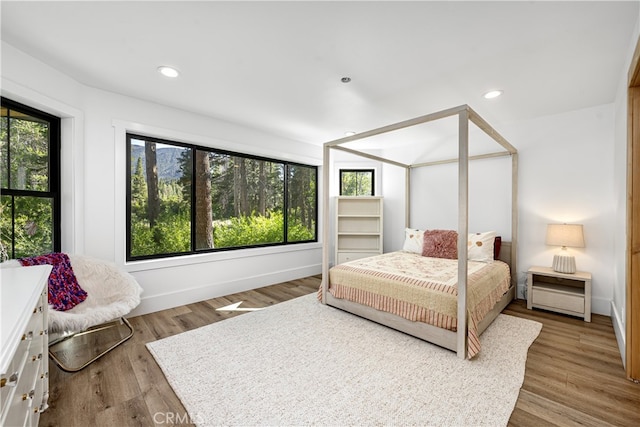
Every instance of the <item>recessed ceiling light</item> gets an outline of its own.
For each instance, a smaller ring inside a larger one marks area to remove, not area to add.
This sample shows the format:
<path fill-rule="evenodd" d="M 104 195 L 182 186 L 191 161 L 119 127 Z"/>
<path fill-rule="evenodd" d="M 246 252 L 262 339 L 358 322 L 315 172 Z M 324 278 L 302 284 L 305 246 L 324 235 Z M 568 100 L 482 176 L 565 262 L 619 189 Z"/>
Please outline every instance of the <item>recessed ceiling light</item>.
<path fill-rule="evenodd" d="M 342 77 L 341 80 L 342 83 L 348 83 L 352 80 L 350 79 L 352 78 L 344 76 L 346 77 Z"/>
<path fill-rule="evenodd" d="M 179 71 L 174 68 L 167 66 L 161 66 L 156 70 L 166 77 L 175 78 L 179 76 Z"/>
<path fill-rule="evenodd" d="M 503 94 L 503 91 L 501 90 L 492 90 L 486 93 L 482 96 L 486 99 L 490 99 L 495 98 Z"/>
<path fill-rule="evenodd" d="M 348 136 L 352 136 L 356 134 L 356 132 L 352 131 L 348 131 L 343 134 L 348 137 Z"/>

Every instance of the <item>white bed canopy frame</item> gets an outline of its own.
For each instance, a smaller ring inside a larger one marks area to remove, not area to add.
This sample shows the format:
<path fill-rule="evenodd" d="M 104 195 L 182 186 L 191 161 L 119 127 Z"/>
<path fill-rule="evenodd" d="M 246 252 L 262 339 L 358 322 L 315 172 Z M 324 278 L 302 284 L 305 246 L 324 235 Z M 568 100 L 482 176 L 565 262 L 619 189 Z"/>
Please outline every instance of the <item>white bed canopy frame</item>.
<path fill-rule="evenodd" d="M 518 224 L 517 201 L 518 152 L 515 148 L 471 108 L 467 104 L 425 115 L 325 143 L 323 150 L 323 186 L 324 190 L 323 205 L 323 236 L 322 303 L 327 305 L 329 296 L 329 281 L 330 201 L 330 155 L 332 148 L 373 160 L 405 168 L 405 219 L 406 227 L 410 227 L 410 185 L 411 169 L 448 163 L 458 163 L 458 248 L 467 247 L 469 191 L 469 160 L 507 156 L 511 156 L 511 243 L 503 249 L 510 248 L 509 261 L 511 269 L 511 285 L 510 292 L 511 298 L 515 298 L 515 287 L 517 283 L 517 228 Z M 458 158 L 414 164 L 406 164 L 365 152 L 342 146 L 347 143 L 453 116 L 458 115 Z M 443 345 L 454 350 L 460 358 L 467 358 L 467 269 L 468 253 L 464 250 L 458 252 L 458 293 L 457 310 L 458 326 L 456 334 L 455 345 Z M 469 120 L 497 143 L 503 150 L 477 155 L 469 155 Z M 441 344 L 436 338 L 433 342 Z"/>

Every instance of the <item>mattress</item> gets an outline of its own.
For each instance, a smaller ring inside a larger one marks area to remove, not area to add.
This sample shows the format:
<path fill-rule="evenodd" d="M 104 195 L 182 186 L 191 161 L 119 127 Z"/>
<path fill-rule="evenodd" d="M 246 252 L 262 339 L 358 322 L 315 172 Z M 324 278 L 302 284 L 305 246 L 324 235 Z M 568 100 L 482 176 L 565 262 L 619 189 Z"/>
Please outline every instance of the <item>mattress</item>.
<path fill-rule="evenodd" d="M 400 316 L 408 320 L 426 323 L 453 331 L 457 330 L 458 261 L 454 259 L 432 258 L 409 252 L 398 251 L 348 262 L 333 267 L 329 272 L 330 282 L 329 291 L 334 297 L 348 300 Z M 510 275 L 509 266 L 502 261 L 482 262 L 468 261 L 467 297 L 468 333 L 468 356 L 472 357 L 480 351 L 480 343 L 478 333 L 478 324 L 508 290 L 510 285 Z"/>

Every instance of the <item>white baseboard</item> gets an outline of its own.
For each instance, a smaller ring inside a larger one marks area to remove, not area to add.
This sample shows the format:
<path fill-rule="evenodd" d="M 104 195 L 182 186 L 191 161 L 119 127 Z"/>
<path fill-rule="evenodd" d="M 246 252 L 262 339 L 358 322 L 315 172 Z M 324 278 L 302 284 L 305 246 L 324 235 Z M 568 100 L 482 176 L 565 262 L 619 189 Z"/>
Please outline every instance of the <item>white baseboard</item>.
<path fill-rule="evenodd" d="M 623 321 L 612 300 L 610 307 L 611 317 L 614 330 L 620 353 L 623 365 L 626 370 L 626 332 Z"/>
<path fill-rule="evenodd" d="M 143 297 L 139 306 L 130 313 L 127 317 L 131 317 L 150 313 L 206 300 L 275 284 L 306 277 L 321 274 L 321 264 L 316 264 L 288 270 L 284 270 L 256 276 L 252 276 L 226 282 L 221 282 L 211 283 L 197 288 L 185 289 L 178 289 L 174 292 Z"/>

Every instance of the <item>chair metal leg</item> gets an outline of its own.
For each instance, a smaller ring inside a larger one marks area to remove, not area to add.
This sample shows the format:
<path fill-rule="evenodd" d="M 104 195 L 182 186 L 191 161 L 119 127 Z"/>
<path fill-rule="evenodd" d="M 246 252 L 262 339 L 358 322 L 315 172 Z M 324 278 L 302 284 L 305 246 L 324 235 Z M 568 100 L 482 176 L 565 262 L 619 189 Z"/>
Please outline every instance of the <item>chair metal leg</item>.
<path fill-rule="evenodd" d="M 122 317 L 119 320 L 127 327 L 129 331 L 128 335 L 121 339 L 111 346 L 99 354 L 84 363 L 78 367 L 71 367 L 64 364 L 55 354 L 52 350 L 52 347 L 62 342 L 84 335 L 88 335 L 109 328 L 107 327 L 97 326 L 84 331 L 65 336 L 55 340 L 49 343 L 49 357 L 55 362 L 58 367 L 67 372 L 76 372 L 81 370 L 108 353 L 125 342 L 133 336 L 134 332 L 133 328 L 126 318 Z"/>

